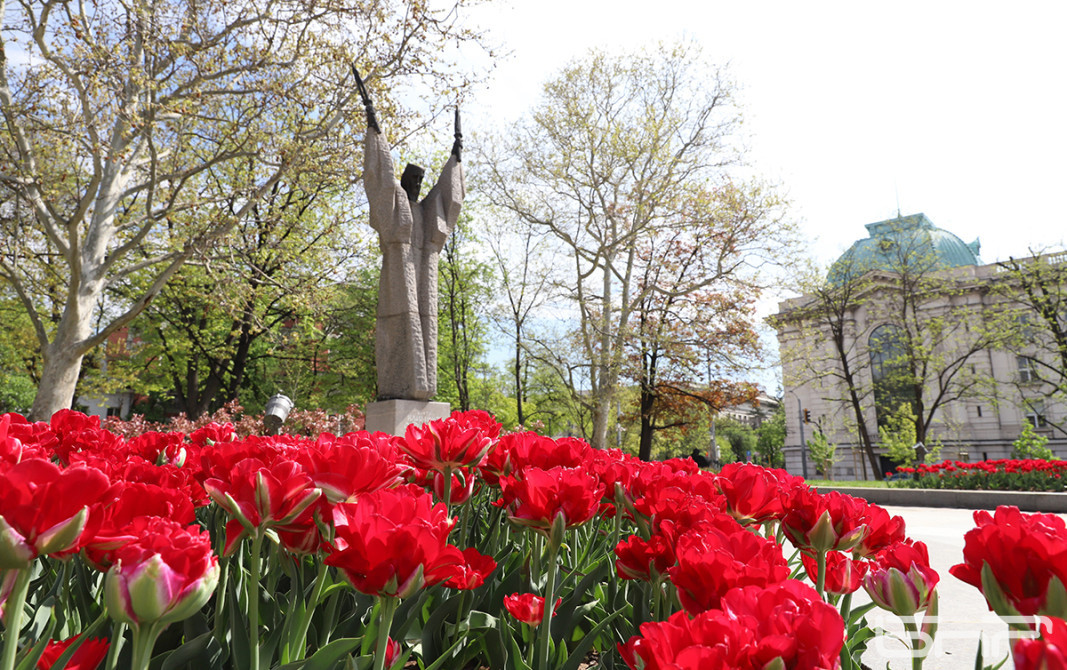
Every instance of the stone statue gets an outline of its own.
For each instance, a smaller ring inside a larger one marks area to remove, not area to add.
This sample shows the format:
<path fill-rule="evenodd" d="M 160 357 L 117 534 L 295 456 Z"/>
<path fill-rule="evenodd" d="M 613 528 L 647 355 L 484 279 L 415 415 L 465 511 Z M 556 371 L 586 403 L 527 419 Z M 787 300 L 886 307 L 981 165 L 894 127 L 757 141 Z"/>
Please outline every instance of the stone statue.
<path fill-rule="evenodd" d="M 439 253 L 455 226 L 465 194 L 464 177 L 461 162 L 462 138 L 458 108 L 455 115 L 455 142 L 437 183 L 423 199 L 419 201 L 424 169 L 408 163 L 400 180 L 396 179 L 390 146 L 381 134 L 374 107 L 361 77 L 352 67 L 365 109 L 368 127 L 365 137 L 364 182 L 370 208 L 370 224 L 378 233 L 382 256 L 376 328 L 376 360 L 379 400 L 429 400 L 437 391 L 437 286 Z"/>

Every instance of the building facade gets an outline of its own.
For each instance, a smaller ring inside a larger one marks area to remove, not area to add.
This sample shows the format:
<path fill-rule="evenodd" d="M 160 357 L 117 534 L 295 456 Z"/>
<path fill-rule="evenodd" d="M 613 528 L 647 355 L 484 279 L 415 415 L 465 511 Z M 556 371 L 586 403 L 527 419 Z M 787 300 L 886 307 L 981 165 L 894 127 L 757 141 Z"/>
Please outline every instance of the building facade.
<path fill-rule="evenodd" d="M 1048 445 L 1059 457 L 1067 457 L 1067 435 L 1061 430 L 1067 411 L 1059 386 L 1038 371 L 1056 370 L 1058 358 L 1050 358 L 1033 326 L 1042 320 L 1025 304 L 1016 276 L 1001 264 L 982 264 L 978 240 L 968 244 L 950 232 L 935 227 L 922 213 L 866 225 L 870 236 L 856 242 L 831 268 L 826 279 L 803 296 L 782 302 L 771 322 L 777 332 L 782 361 L 787 423 L 786 466 L 792 473 L 816 476 L 804 445 L 818 432 L 838 447 L 834 478 L 874 479 L 873 469 L 891 470 L 878 429 L 896 427 L 891 418 L 908 415 L 916 427 L 918 452 L 940 448 L 940 459 L 978 460 L 1008 457 L 1027 420 L 1050 441 Z M 866 431 L 878 458 L 869 458 L 861 448 Z M 1064 257 L 1043 257 L 1043 263 L 1062 264 Z"/>

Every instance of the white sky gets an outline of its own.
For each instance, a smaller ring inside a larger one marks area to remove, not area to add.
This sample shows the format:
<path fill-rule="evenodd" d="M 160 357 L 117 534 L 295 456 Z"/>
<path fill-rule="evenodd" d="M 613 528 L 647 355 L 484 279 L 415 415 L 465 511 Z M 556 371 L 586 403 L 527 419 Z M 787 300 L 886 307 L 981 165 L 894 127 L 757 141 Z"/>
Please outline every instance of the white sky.
<path fill-rule="evenodd" d="M 503 125 L 533 106 L 544 83 L 565 64 L 595 47 L 613 48 L 686 38 L 699 42 L 711 62 L 727 63 L 739 89 L 754 164 L 760 173 L 781 183 L 793 203 L 792 214 L 812 243 L 811 255 L 827 264 L 866 233 L 865 224 L 903 214 L 923 212 L 936 224 L 969 242 L 979 236 L 985 263 L 1025 253 L 1029 247 L 1061 246 L 1067 235 L 1067 217 L 1060 202 L 1067 180 L 1067 2 L 959 2 L 942 0 L 877 2 L 829 2 L 628 0 L 496 0 L 473 15 L 512 55 L 499 61 L 493 83 L 464 106 L 465 128 L 483 123 Z"/>

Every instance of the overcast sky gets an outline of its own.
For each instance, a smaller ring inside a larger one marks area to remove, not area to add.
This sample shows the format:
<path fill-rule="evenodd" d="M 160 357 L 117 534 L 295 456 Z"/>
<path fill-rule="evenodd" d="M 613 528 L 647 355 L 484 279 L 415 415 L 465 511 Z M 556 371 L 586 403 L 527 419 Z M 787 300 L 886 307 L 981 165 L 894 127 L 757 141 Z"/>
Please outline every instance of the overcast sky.
<path fill-rule="evenodd" d="M 1062 246 L 1067 229 L 1061 194 L 1067 181 L 1067 2 L 842 2 L 687 1 L 675 0 L 496 0 L 474 15 L 512 55 L 499 62 L 493 82 L 465 107 L 471 114 L 503 124 L 521 114 L 538 99 L 542 85 L 564 65 L 594 47 L 615 48 L 683 38 L 699 42 L 712 62 L 729 64 L 740 93 L 755 166 L 763 175 L 780 181 L 793 204 L 792 213 L 812 242 L 811 255 L 826 264 L 867 233 L 863 225 L 902 214 L 921 213 L 968 242 L 980 237 L 985 263 L 1025 253 L 1029 247 Z"/>

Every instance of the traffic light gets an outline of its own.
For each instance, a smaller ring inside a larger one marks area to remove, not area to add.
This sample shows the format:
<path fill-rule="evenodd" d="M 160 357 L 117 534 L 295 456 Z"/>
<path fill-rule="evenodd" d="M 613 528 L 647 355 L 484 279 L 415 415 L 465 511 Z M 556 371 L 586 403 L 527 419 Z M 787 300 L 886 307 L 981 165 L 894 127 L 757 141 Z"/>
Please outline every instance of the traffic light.
<path fill-rule="evenodd" d="M 803 412 L 803 417 L 804 423 L 811 423 L 811 419 L 810 410 L 808 409 L 804 409 Z"/>

